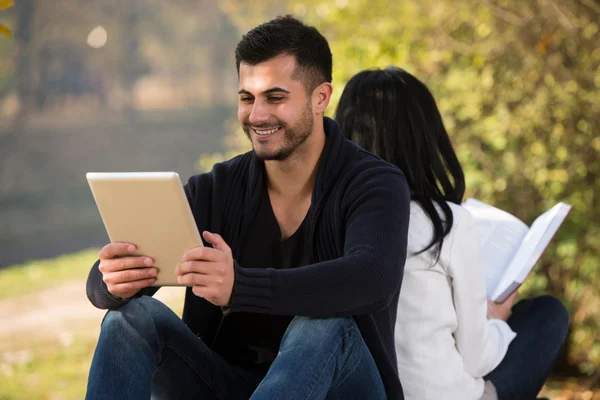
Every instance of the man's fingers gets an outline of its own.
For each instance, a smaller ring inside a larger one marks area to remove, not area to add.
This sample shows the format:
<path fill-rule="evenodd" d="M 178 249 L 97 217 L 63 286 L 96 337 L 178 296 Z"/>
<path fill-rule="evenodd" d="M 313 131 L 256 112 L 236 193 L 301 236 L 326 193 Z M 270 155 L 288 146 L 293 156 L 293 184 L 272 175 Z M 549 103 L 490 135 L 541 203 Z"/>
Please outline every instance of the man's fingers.
<path fill-rule="evenodd" d="M 153 261 L 150 257 L 140 256 L 132 256 L 130 257 L 124 257 L 112 259 L 105 259 L 100 261 L 99 270 L 103 273 L 107 273 L 131 269 L 138 268 L 149 267 L 153 265 Z"/>
<path fill-rule="evenodd" d="M 135 252 L 136 248 L 133 244 L 127 243 L 117 242 L 119 243 L 111 243 L 103 247 L 99 253 L 99 259 L 103 260 L 104 259 L 111 259 L 117 257 L 131 254 Z"/>
<path fill-rule="evenodd" d="M 218 296 L 218 294 L 215 288 L 200 286 L 193 286 L 192 291 L 196 296 L 201 297 L 211 302 L 215 301 L 215 300 Z"/>
<path fill-rule="evenodd" d="M 135 268 L 133 269 L 124 270 L 105 274 L 103 278 L 105 283 L 110 284 L 116 285 L 141 280 L 156 278 L 158 271 L 156 268 Z"/>
<path fill-rule="evenodd" d="M 214 249 L 225 252 L 231 252 L 230 248 L 225 241 L 219 234 L 206 231 L 204 231 L 203 234 L 204 239 L 211 244 L 212 244 Z"/>
<path fill-rule="evenodd" d="M 180 264 L 176 269 L 176 274 L 181 275 L 193 273 L 200 274 L 220 276 L 226 275 L 226 271 L 223 266 L 217 263 L 206 261 L 187 261 Z"/>
<path fill-rule="evenodd" d="M 182 275 L 178 276 L 178 283 L 183 285 L 192 286 L 208 286 L 219 285 L 223 283 L 223 278 L 221 277 L 196 273 L 187 273 Z"/>
<path fill-rule="evenodd" d="M 131 282 L 107 285 L 109 292 L 115 295 L 126 298 L 130 297 L 137 293 L 140 290 L 153 285 L 156 281 L 155 277 Z"/>
<path fill-rule="evenodd" d="M 216 262 L 224 260 L 227 256 L 223 252 L 218 250 L 214 248 L 200 246 L 191 249 L 186 252 L 183 257 L 183 261 L 197 261 L 195 260 L 204 261 L 209 261 Z"/>

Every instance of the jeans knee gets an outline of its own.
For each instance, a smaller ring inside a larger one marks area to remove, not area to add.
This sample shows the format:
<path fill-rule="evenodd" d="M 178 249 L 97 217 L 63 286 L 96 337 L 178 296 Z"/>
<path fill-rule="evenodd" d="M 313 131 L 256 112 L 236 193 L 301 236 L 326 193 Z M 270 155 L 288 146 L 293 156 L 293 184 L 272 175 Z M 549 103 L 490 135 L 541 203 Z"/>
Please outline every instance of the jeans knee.
<path fill-rule="evenodd" d="M 353 333 L 359 334 L 355 321 L 351 317 L 319 319 L 306 317 L 295 317 L 288 327 L 284 336 L 283 342 L 292 343 L 305 342 L 309 345 L 318 346 L 328 341 L 328 339 L 345 337 Z"/>
<path fill-rule="evenodd" d="M 158 314 L 157 310 L 165 306 L 159 301 L 147 296 L 133 299 L 119 308 L 107 312 L 102 322 L 102 331 L 106 333 L 115 332 L 120 332 L 117 334 L 122 334 L 125 332 L 131 332 L 131 328 L 140 333 L 155 332 L 156 320 L 154 316 Z"/>
<path fill-rule="evenodd" d="M 544 319 L 543 324 L 547 325 L 548 329 L 564 342 L 568 333 L 570 317 L 567 309 L 561 301 L 550 295 L 543 295 L 533 299 L 536 311 L 540 313 L 540 317 Z"/>

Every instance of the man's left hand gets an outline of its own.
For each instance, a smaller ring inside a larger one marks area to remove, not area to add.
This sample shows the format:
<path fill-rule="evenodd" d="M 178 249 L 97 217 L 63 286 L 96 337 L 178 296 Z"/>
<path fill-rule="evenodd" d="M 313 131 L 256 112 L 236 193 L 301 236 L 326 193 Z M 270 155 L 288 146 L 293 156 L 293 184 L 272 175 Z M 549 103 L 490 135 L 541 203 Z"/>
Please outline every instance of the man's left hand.
<path fill-rule="evenodd" d="M 192 285 L 194 294 L 207 300 L 217 306 L 226 306 L 230 304 L 231 296 L 234 283 L 234 264 L 231 249 L 219 234 L 204 231 L 203 234 L 204 239 L 213 245 L 213 248 L 200 246 L 190 249 L 184 254 L 183 261 L 177 268 L 178 282 L 185 285 Z"/>

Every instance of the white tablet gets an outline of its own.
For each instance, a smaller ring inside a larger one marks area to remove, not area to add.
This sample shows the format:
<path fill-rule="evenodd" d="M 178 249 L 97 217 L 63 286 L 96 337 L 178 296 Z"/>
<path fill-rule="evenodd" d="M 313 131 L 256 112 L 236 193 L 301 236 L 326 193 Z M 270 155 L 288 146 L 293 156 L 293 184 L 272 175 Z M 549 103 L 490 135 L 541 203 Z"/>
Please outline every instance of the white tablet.
<path fill-rule="evenodd" d="M 184 253 L 192 248 L 203 244 L 178 174 L 174 172 L 143 172 L 97 173 L 89 172 L 86 177 L 111 242 L 127 242 L 138 246 L 135 254 L 149 256 L 154 260 L 153 266 L 160 269 L 154 286 L 178 286 L 175 268 L 181 263 Z"/>

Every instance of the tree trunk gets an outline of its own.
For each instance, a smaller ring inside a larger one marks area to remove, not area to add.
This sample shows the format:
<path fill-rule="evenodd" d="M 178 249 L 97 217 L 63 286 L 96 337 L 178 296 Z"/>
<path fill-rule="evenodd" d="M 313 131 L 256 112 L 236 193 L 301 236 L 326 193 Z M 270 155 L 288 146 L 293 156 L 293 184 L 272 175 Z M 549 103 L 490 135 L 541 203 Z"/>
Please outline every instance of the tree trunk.
<path fill-rule="evenodd" d="M 33 43 L 34 21 L 37 0 L 21 0 L 16 3 L 16 27 L 14 39 L 17 44 L 16 69 L 17 70 L 16 91 L 19 103 L 19 108 L 6 135 L 0 138 L 0 160 L 2 164 L 0 175 L 0 193 L 14 189 L 20 180 L 21 172 L 27 163 L 27 142 L 25 138 L 28 118 L 34 101 L 34 69 L 33 60 L 34 48 Z"/>
<path fill-rule="evenodd" d="M 33 104 L 34 86 L 33 61 L 33 50 L 32 46 L 34 18 L 37 0 L 22 0 L 16 3 L 17 19 L 15 38 L 18 47 L 17 56 L 17 94 L 20 106 L 13 122 L 13 130 L 14 134 L 19 135 L 26 129 L 27 118 Z"/>

